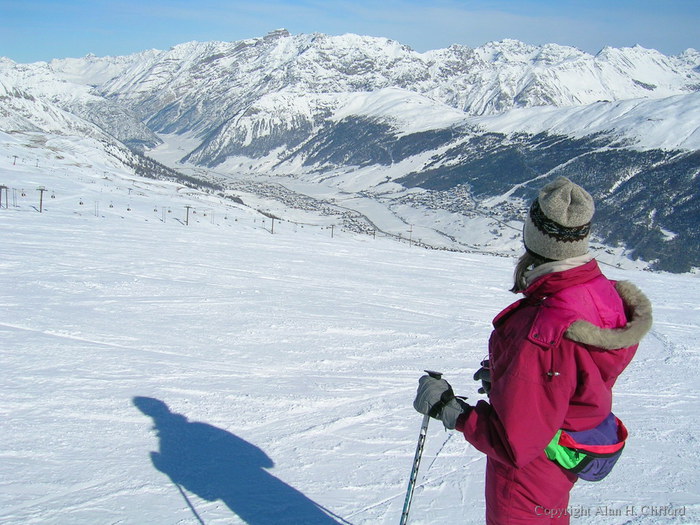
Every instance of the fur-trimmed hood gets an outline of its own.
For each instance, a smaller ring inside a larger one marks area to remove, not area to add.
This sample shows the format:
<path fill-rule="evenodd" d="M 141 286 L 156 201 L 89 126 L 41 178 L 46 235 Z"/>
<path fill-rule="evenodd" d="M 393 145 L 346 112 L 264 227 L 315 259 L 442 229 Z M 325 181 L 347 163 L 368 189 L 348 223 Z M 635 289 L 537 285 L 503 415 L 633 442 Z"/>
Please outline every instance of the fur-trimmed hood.
<path fill-rule="evenodd" d="M 615 284 L 616 290 L 625 304 L 625 308 L 629 321 L 624 327 L 613 329 L 603 329 L 589 322 L 581 320 L 573 322 L 565 332 L 567 338 L 576 342 L 608 350 L 612 350 L 630 347 L 639 343 L 651 328 L 653 320 L 652 315 L 652 307 L 648 298 L 633 284 L 627 281 L 620 281 Z"/>

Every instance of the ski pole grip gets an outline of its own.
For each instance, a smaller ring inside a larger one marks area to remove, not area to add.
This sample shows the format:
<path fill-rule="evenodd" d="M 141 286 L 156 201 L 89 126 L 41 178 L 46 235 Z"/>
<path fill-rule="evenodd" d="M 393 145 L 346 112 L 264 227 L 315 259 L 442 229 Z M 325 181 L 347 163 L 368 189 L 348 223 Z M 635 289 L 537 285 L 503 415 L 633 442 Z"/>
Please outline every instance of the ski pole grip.
<path fill-rule="evenodd" d="M 435 379 L 441 379 L 442 375 L 442 374 L 443 373 L 434 371 L 428 370 L 424 370 L 429 376 Z"/>

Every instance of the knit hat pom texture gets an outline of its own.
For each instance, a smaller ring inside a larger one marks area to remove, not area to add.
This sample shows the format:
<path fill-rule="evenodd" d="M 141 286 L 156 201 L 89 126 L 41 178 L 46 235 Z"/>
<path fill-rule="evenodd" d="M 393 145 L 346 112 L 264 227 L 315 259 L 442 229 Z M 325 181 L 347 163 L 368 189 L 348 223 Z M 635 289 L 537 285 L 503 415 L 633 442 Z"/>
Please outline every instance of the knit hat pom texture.
<path fill-rule="evenodd" d="M 590 222 L 595 210 L 593 199 L 588 192 L 565 177 L 560 177 L 540 190 L 538 199 L 540 207 L 548 218 L 565 227 L 569 228 L 582 226 Z"/>

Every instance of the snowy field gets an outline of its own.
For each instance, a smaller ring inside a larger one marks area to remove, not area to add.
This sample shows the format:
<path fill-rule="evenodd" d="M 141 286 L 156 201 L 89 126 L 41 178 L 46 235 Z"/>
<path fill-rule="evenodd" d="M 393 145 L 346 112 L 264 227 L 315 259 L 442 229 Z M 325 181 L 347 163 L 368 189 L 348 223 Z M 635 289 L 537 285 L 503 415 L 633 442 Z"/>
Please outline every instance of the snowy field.
<path fill-rule="evenodd" d="M 271 231 L 253 212 L 169 184 L 135 180 L 112 165 L 79 163 L 81 144 L 53 144 L 63 152 L 63 159 L 29 158 L 23 140 L 6 136 L 0 150 L 0 183 L 7 186 L 0 211 L 0 354 L 2 362 L 0 416 L 0 522 L 4 524 L 398 524 L 421 419 L 411 406 L 418 378 L 426 367 L 443 371 L 456 390 L 474 402 L 481 397 L 471 376 L 485 354 L 491 319 L 516 297 L 509 293 L 513 259 L 426 250 L 391 240 L 281 222 Z M 608 276 L 635 281 L 654 304 L 655 326 L 616 388 L 615 411 L 630 429 L 629 443 L 613 474 L 601 483 L 579 483 L 572 493 L 573 524 L 700 523 L 698 364 L 697 335 L 700 331 L 700 282 L 697 277 L 608 269 Z M 458 436 L 431 423 L 411 514 L 412 524 L 483 524 L 483 456 Z M 45 187 L 42 213 L 38 212 L 39 185 Z M 193 206 L 189 223 L 185 225 L 185 206 Z"/>

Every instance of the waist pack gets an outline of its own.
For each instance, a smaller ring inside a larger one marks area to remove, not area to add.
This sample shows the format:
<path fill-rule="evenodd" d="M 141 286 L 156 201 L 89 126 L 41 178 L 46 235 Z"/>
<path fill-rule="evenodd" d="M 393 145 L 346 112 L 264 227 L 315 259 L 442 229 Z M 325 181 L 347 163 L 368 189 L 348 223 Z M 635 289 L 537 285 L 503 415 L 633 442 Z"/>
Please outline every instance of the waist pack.
<path fill-rule="evenodd" d="M 578 432 L 563 430 L 559 430 L 546 448 L 545 453 L 549 459 L 555 462 L 565 469 L 576 474 L 579 478 L 589 481 L 600 481 L 608 475 L 621 455 L 628 433 L 623 423 L 611 413 L 603 422 L 593 429 Z"/>

